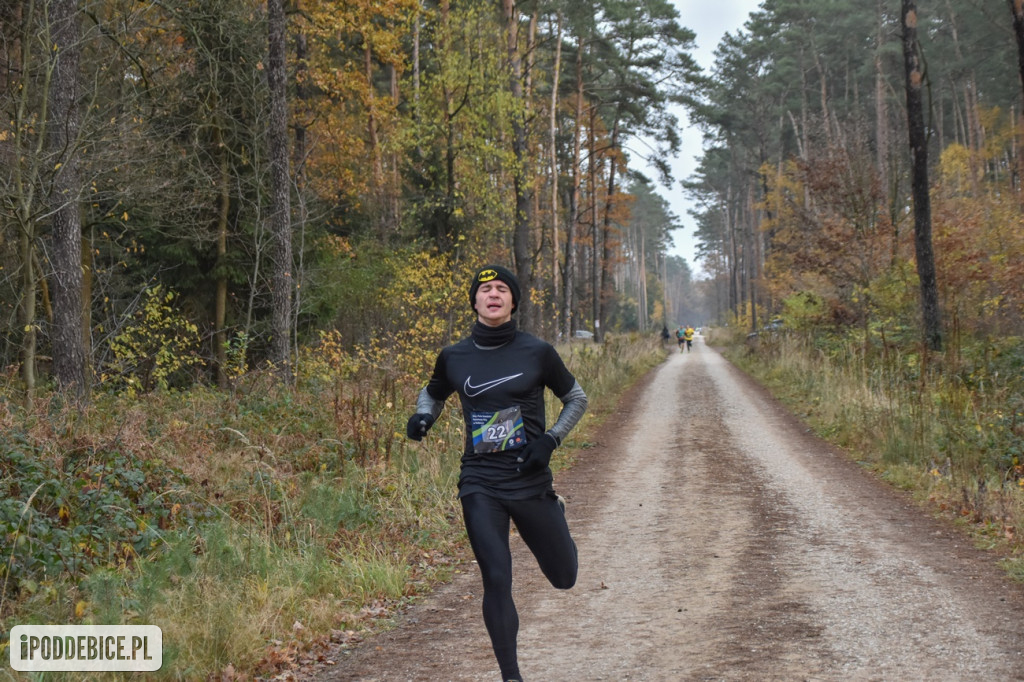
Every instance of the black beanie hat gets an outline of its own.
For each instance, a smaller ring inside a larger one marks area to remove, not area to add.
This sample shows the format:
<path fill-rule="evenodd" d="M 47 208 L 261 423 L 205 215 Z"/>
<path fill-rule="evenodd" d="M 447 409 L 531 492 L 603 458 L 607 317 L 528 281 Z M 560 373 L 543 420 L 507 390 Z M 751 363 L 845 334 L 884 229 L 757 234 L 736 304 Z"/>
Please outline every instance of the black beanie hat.
<path fill-rule="evenodd" d="M 508 285 L 512 295 L 513 314 L 517 308 L 520 297 L 520 287 L 516 276 L 508 269 L 499 265 L 487 265 L 476 272 L 473 277 L 469 293 L 470 304 L 475 310 L 475 300 L 477 292 L 481 284 L 497 279 Z"/>

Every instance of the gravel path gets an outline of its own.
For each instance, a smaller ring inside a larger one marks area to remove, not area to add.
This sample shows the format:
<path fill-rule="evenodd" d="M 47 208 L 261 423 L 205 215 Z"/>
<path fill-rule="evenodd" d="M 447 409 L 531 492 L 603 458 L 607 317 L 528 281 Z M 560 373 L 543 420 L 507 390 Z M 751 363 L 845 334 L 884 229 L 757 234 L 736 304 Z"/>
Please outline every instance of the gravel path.
<path fill-rule="evenodd" d="M 628 395 L 594 447 L 556 481 L 556 489 L 568 499 L 567 515 L 581 554 L 578 586 L 563 593 L 546 584 L 528 551 L 514 538 L 521 669 L 529 682 L 578 682 L 584 680 L 1024 680 L 1024 587 L 1004 580 L 992 557 L 978 551 L 950 526 L 926 517 L 902 495 L 881 484 L 811 434 L 761 390 L 698 339 L 692 352 L 674 355 Z M 331 665 L 304 670 L 298 679 L 381 681 L 430 680 L 500 680 L 479 613 L 480 582 L 475 570 L 460 576 L 403 615 L 400 627 L 347 652 L 333 652 Z"/>

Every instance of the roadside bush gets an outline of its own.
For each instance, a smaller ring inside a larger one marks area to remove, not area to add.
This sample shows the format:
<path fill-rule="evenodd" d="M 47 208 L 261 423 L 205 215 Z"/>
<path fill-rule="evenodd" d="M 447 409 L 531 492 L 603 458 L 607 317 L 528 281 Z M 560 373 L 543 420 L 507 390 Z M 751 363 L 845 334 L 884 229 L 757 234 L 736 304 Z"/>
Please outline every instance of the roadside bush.
<path fill-rule="evenodd" d="M 44 584 L 67 578 L 75 579 L 98 567 L 125 568 L 159 551 L 166 532 L 192 524 L 207 515 L 207 507 L 188 492 L 185 476 L 157 460 L 148 460 L 115 450 L 84 453 L 68 453 L 59 458 L 9 434 L 0 434 L 0 536 L 6 549 L 0 567 L 0 597 L 35 592 Z"/>
<path fill-rule="evenodd" d="M 197 326 L 172 307 L 177 295 L 158 286 L 145 290 L 141 307 L 132 313 L 121 329 L 111 340 L 109 345 L 114 358 L 104 366 L 100 375 L 101 382 L 112 388 L 132 395 L 169 387 L 189 369 L 204 364 L 200 352 L 200 339 Z M 193 382 L 189 380 L 183 383 L 189 385 Z"/>

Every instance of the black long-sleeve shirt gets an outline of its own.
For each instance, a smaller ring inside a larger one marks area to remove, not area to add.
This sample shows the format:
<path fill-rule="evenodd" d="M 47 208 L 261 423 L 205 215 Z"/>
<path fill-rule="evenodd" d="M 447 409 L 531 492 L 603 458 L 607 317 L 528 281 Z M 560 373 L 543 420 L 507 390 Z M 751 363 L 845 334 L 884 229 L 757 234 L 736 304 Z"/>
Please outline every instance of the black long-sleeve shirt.
<path fill-rule="evenodd" d="M 459 486 L 460 497 L 477 491 L 509 499 L 522 499 L 539 495 L 551 488 L 552 477 L 549 467 L 528 475 L 516 471 L 518 450 L 533 440 L 546 437 L 544 390 L 549 388 L 564 404 L 557 421 L 547 433 L 559 444 L 581 417 L 587 406 L 586 395 L 553 347 L 549 343 L 518 330 L 511 341 L 497 347 L 481 347 L 468 338 L 443 349 L 437 358 L 431 379 L 420 395 L 416 411 L 428 411 L 436 416 L 447 398 L 456 391 L 459 395 L 466 429 L 466 436 Z"/>

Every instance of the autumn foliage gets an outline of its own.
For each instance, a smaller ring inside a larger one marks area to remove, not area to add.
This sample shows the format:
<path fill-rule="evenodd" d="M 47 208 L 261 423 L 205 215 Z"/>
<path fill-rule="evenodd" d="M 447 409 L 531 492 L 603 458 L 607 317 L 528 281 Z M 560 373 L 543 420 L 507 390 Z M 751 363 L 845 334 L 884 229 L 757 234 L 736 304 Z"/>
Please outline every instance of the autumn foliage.
<path fill-rule="evenodd" d="M 832 147 L 824 157 L 761 168 L 768 194 L 761 206 L 767 217 L 761 225 L 767 246 L 764 283 L 772 308 L 785 315 L 786 302 L 796 296 L 812 297 L 821 303 L 820 316 L 810 322 L 838 327 L 855 326 L 879 334 L 883 328 L 908 323 L 914 314 L 916 288 L 908 207 L 895 205 L 885 193 L 867 153 Z M 1024 214 L 1013 174 L 999 171 L 998 161 L 1011 150 L 1013 126 L 992 114 L 994 128 L 985 149 L 974 152 L 956 143 L 943 150 L 933 191 L 934 240 L 942 303 L 959 335 L 1019 335 L 1024 306 Z"/>

